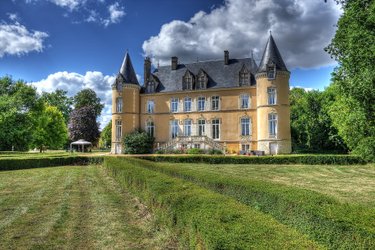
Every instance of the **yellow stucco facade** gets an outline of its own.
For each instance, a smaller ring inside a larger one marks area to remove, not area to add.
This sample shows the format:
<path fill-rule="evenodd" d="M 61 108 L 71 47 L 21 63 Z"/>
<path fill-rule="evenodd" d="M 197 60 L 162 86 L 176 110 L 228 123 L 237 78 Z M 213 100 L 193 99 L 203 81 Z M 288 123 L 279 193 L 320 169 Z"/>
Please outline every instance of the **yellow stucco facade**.
<path fill-rule="evenodd" d="M 178 64 L 178 57 L 172 57 L 171 66 L 165 66 L 151 73 L 151 62 L 149 58 L 145 59 L 144 86 L 140 86 L 136 77 L 130 58 L 127 54 L 115 82 L 112 87 L 112 153 L 122 153 L 122 138 L 127 134 L 139 129 L 147 132 L 155 138 L 154 149 L 162 149 L 199 148 L 207 149 L 214 148 L 231 153 L 248 152 L 253 150 L 262 151 L 266 154 L 286 154 L 291 152 L 290 110 L 289 101 L 289 82 L 290 74 L 284 63 L 271 34 L 259 66 L 253 58 L 237 59 L 230 60 L 229 51 L 224 51 L 224 61 L 210 61 L 187 64 Z"/>

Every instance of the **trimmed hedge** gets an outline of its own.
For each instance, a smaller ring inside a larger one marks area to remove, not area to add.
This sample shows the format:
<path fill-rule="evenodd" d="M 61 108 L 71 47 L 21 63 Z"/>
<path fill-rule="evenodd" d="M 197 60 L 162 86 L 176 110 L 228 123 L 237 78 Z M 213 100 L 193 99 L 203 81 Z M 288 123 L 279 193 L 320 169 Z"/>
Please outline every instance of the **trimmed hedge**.
<path fill-rule="evenodd" d="M 215 173 L 202 171 L 197 172 L 191 169 L 185 169 L 180 165 L 156 163 L 144 161 L 140 160 L 139 164 L 145 168 L 158 171 L 169 175 L 187 180 L 203 187 L 234 198 L 243 203 L 249 206 L 271 215 L 282 223 L 295 228 L 300 232 L 307 235 L 311 238 L 331 249 L 375 249 L 375 211 L 374 209 L 356 205 L 342 203 L 331 197 L 314 191 L 246 178 L 224 176 L 219 173 Z"/>
<path fill-rule="evenodd" d="M 80 156 L 67 156 L 65 157 L 56 157 L 34 158 L 0 158 L 0 171 L 13 170 L 25 169 L 36 168 L 41 168 L 57 166 L 78 165 L 99 164 L 103 162 L 103 157 L 97 156 L 92 157 Z"/>
<path fill-rule="evenodd" d="M 137 158 L 158 162 L 188 163 L 197 163 L 220 164 L 292 164 L 315 165 L 351 165 L 366 164 L 366 161 L 362 158 L 358 156 L 348 155 L 292 155 L 270 156 L 264 156 L 260 157 L 254 156 L 208 156 L 204 155 L 174 156 L 154 155 L 156 156 L 140 156 Z"/>
<path fill-rule="evenodd" d="M 180 248 L 185 249 L 318 249 L 322 247 L 310 240 L 305 236 L 279 223 L 271 217 L 236 201 L 229 197 L 207 190 L 192 183 L 157 172 L 143 167 L 144 161 L 128 158 L 105 157 L 104 165 L 117 182 L 139 196 L 157 216 L 158 222 L 177 232 Z"/>

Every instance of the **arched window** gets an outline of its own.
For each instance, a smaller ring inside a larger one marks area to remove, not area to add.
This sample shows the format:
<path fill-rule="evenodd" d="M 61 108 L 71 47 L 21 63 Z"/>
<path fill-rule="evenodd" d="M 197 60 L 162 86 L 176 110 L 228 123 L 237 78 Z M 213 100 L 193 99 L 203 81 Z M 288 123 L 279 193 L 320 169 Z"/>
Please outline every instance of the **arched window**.
<path fill-rule="evenodd" d="M 241 124 L 241 135 L 243 136 L 247 136 L 251 135 L 251 121 L 249 117 L 243 117 L 240 122 Z"/>
<path fill-rule="evenodd" d="M 206 89 L 207 87 L 207 83 L 208 79 L 206 73 L 202 70 L 200 70 L 197 76 L 197 80 L 196 89 Z"/>
<path fill-rule="evenodd" d="M 192 107 L 192 99 L 189 97 L 185 97 L 184 100 L 184 112 L 190 112 Z"/>
<path fill-rule="evenodd" d="M 171 137 L 172 139 L 177 137 L 178 135 L 179 129 L 178 120 L 173 120 L 171 121 L 170 122 L 170 129 Z"/>
<path fill-rule="evenodd" d="M 147 120 L 146 126 L 146 130 L 150 137 L 154 137 L 155 133 L 155 126 L 153 121 L 149 120 L 148 122 Z"/>
<path fill-rule="evenodd" d="M 271 105 L 276 105 L 277 98 L 276 89 L 277 88 L 272 87 L 267 89 L 268 95 L 268 104 Z"/>
<path fill-rule="evenodd" d="M 192 90 L 194 86 L 193 87 L 194 83 L 194 75 L 188 70 L 187 70 L 183 78 L 183 90 Z"/>
<path fill-rule="evenodd" d="M 239 73 L 239 85 L 242 86 L 249 86 L 250 84 L 250 73 L 245 66 L 246 65 L 244 65 Z"/>
<path fill-rule="evenodd" d="M 116 141 L 121 141 L 122 137 L 122 121 L 120 120 L 116 120 L 115 123 L 115 133 Z"/>
<path fill-rule="evenodd" d="M 198 134 L 199 136 L 203 136 L 206 135 L 206 120 L 202 119 L 199 119 L 198 122 Z"/>
<path fill-rule="evenodd" d="M 116 113 L 121 113 L 122 111 L 123 101 L 122 97 L 117 97 L 116 100 Z"/>

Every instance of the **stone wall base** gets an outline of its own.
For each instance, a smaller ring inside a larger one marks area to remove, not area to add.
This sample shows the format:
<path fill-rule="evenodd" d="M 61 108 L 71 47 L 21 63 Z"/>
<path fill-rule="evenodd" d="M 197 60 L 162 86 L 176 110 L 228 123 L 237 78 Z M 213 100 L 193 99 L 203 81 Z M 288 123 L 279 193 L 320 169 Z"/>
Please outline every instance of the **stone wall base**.
<path fill-rule="evenodd" d="M 266 155 L 267 154 L 290 154 L 291 152 L 291 141 L 287 140 L 271 140 L 267 141 L 258 141 L 258 150 L 264 151 Z"/>

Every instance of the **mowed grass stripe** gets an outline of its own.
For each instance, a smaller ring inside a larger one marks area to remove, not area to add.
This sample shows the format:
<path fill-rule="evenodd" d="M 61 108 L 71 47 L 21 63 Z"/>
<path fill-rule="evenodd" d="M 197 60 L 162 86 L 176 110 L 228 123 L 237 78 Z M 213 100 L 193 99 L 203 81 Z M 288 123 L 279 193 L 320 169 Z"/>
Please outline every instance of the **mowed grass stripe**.
<path fill-rule="evenodd" d="M 154 234 L 152 216 L 148 216 L 149 220 L 138 216 L 139 210 L 133 197 L 118 187 L 105 173 L 103 169 L 97 166 L 90 166 L 86 167 L 63 167 L 4 172 L 0 176 L 0 180 L 8 183 L 7 189 L 12 191 L 12 185 L 17 186 L 17 175 L 22 172 L 19 180 L 23 181 L 22 187 L 17 187 L 18 191 L 7 195 L 19 198 L 8 199 L 9 203 L 3 203 L 0 210 L 17 209 L 16 200 L 29 197 L 28 209 L 25 213 L 8 223 L 0 232 L 0 249 L 17 249 L 21 248 L 34 249 L 142 249 L 157 249 L 158 246 L 163 247 L 169 242 L 166 233 L 164 238 Z M 30 194 L 43 190 L 38 199 Z M 29 174 L 29 178 L 25 178 L 24 173 Z M 15 181 L 9 181 L 10 177 Z M 141 213 L 146 213 L 142 209 Z"/>
<path fill-rule="evenodd" d="M 315 242 L 310 240 L 304 235 L 291 228 L 280 223 L 270 216 L 247 206 L 230 197 L 206 189 L 187 181 L 167 175 L 151 169 L 144 167 L 145 161 L 129 158 L 106 157 L 103 165 L 108 169 L 113 177 L 122 185 L 138 195 L 159 215 L 158 220 L 163 224 L 167 225 L 178 233 L 180 248 L 185 249 L 320 249 L 325 248 Z"/>
<path fill-rule="evenodd" d="M 357 248 L 364 249 L 375 248 L 375 211 L 373 207 L 361 206 L 357 204 L 341 203 L 336 199 L 316 192 L 294 187 L 273 183 L 269 181 L 254 179 L 247 175 L 236 176 L 231 169 L 230 174 L 221 171 L 215 172 L 211 170 L 221 168 L 210 165 L 205 165 L 200 164 L 199 168 L 192 164 L 172 164 L 149 162 L 143 160 L 133 159 L 133 161 L 137 161 L 139 165 L 145 168 L 158 171 L 176 177 L 181 178 L 217 192 L 232 197 L 249 206 L 271 215 L 279 221 L 284 224 L 295 228 L 302 233 L 332 249 L 350 249 Z"/>

